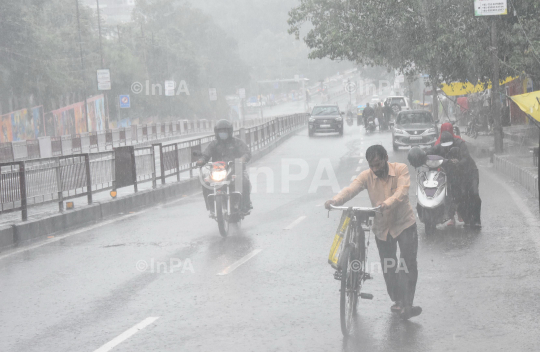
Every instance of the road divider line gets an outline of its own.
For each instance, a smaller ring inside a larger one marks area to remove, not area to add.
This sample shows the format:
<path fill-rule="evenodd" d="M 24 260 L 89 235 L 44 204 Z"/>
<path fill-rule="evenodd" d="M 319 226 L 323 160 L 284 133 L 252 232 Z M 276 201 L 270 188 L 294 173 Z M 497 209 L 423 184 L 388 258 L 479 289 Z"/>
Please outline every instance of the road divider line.
<path fill-rule="evenodd" d="M 364 160 L 365 159 L 360 159 L 359 162 L 359 164 L 362 164 Z"/>
<path fill-rule="evenodd" d="M 256 249 L 251 252 L 236 262 L 229 266 L 219 273 L 216 274 L 219 276 L 227 275 L 236 269 L 241 265 L 245 263 L 250 259 L 252 258 L 260 252 L 263 250 L 261 249 Z"/>
<path fill-rule="evenodd" d="M 285 226 L 284 230 L 289 230 L 296 226 L 297 225 L 301 222 L 307 217 L 305 216 L 301 216 L 286 227 Z"/>
<path fill-rule="evenodd" d="M 354 175 L 353 175 L 350 180 L 351 182 L 355 180 L 354 179 L 358 176 Z"/>
<path fill-rule="evenodd" d="M 361 169 L 360 165 L 356 170 L 356 172 L 359 172 Z"/>
<path fill-rule="evenodd" d="M 118 345 L 149 325 L 156 321 L 160 317 L 148 317 L 141 322 L 137 324 L 131 328 L 127 330 L 115 338 L 93 352 L 107 352 L 111 350 Z"/>

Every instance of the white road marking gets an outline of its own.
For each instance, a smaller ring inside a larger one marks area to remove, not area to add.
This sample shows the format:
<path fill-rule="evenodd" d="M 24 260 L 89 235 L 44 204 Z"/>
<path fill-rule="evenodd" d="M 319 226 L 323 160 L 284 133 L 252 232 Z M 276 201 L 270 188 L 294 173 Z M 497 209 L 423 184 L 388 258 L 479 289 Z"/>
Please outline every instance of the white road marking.
<path fill-rule="evenodd" d="M 49 238 L 39 243 L 21 248 L 7 253 L 0 256 L 0 260 L 26 251 L 35 249 L 48 244 L 56 242 L 71 236 L 75 235 L 98 228 L 102 227 L 106 225 L 127 219 L 144 213 L 154 208 L 161 208 L 163 204 L 159 204 L 161 205 L 154 206 L 141 211 L 132 213 L 109 220 L 105 221 L 99 223 L 66 233 L 66 234 L 57 235 L 51 234 L 55 236 L 50 238 Z M 186 198 L 203 193 L 201 192 L 169 202 L 165 203 L 166 204 L 172 204 L 180 201 Z"/>
<path fill-rule="evenodd" d="M 285 226 L 284 230 L 289 230 L 293 228 L 293 227 L 297 225 L 307 217 L 305 216 L 300 216 L 299 218 L 294 221 L 286 227 Z"/>
<path fill-rule="evenodd" d="M 359 164 L 362 164 L 364 160 L 365 159 L 360 159 L 359 162 Z"/>
<path fill-rule="evenodd" d="M 360 165 L 356 170 L 358 173 L 361 169 L 361 168 Z"/>
<path fill-rule="evenodd" d="M 256 249 L 251 252 L 236 262 L 229 266 L 219 273 L 216 275 L 221 276 L 226 275 L 230 273 L 256 255 L 263 250 L 261 249 Z"/>
<path fill-rule="evenodd" d="M 160 317 L 148 317 L 141 322 L 137 324 L 101 347 L 93 352 L 107 352 L 111 350 L 118 345 L 149 325 L 156 321 Z"/>
<path fill-rule="evenodd" d="M 353 175 L 350 180 L 351 182 L 355 180 L 353 179 L 356 179 L 357 176 Z"/>

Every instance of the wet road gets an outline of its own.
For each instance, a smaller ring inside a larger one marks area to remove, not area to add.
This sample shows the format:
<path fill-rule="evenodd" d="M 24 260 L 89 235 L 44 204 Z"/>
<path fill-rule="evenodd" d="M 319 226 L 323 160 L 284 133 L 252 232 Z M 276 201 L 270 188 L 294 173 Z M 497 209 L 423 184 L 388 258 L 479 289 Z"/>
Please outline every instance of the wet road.
<path fill-rule="evenodd" d="M 540 342 L 537 331 L 540 327 L 538 297 L 540 269 L 537 213 L 526 193 L 492 174 L 488 160 L 479 160 L 484 228 L 477 234 L 459 226 L 451 229 L 440 226 L 432 237 L 425 237 L 423 225 L 419 225 L 419 277 L 415 302 L 424 308 L 423 315 L 404 323 L 390 313 L 390 305 L 381 272 L 364 286 L 376 298 L 361 301 L 354 337 L 344 340 L 339 327 L 339 283 L 333 279 L 327 257 L 339 219 L 339 213 L 326 214 L 321 204 L 335 193 L 329 183 L 316 189 L 312 181 L 318 172 L 327 181 L 329 169 L 335 172 L 340 187 L 347 185 L 354 176 L 368 167 L 362 156 L 369 145 L 381 142 L 389 151 L 391 161 L 406 161 L 406 151 L 392 152 L 390 133 L 377 133 L 366 136 L 362 128 L 346 126 L 345 136 L 318 136 L 308 139 L 307 130 L 298 133 L 265 157 L 250 165 L 261 173 L 251 181 L 257 186 L 252 197 L 255 209 L 237 232 L 224 239 L 219 236 L 216 223 L 208 217 L 200 194 L 189 195 L 177 201 L 50 239 L 48 244 L 0 254 L 0 351 L 130 351 L 493 351 L 535 351 Z M 369 205 L 367 193 L 363 193 L 348 204 Z M 377 261 L 377 251 L 373 240 L 369 253 L 370 261 Z M 415 206 L 413 169 L 410 196 Z"/>

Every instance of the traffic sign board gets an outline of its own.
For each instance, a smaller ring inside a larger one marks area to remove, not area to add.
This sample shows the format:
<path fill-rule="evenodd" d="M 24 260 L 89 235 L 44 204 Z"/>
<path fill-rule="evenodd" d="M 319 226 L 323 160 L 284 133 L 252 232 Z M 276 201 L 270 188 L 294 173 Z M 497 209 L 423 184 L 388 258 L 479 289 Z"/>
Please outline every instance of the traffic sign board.
<path fill-rule="evenodd" d="M 243 99 L 246 98 L 246 92 L 245 88 L 240 88 L 238 92 L 239 96 L 239 98 Z"/>
<path fill-rule="evenodd" d="M 119 96 L 120 108 L 130 108 L 130 96 L 128 95 L 121 95 Z"/>
<path fill-rule="evenodd" d="M 102 91 L 103 90 L 111 90 L 111 85 L 110 70 L 108 69 L 101 69 L 97 70 L 97 76 L 98 90 Z"/>

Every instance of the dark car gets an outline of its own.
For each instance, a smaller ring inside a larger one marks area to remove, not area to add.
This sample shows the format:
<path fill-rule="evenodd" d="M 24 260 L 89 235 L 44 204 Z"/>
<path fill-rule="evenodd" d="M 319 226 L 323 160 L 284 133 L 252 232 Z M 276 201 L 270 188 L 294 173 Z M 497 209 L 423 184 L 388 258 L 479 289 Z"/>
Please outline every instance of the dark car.
<path fill-rule="evenodd" d="M 320 133 L 335 132 L 339 133 L 339 135 L 343 136 L 343 118 L 344 112 L 340 112 L 338 105 L 320 105 L 314 107 L 311 113 L 311 115 L 308 121 L 309 127 L 309 135 L 310 137 L 314 135 L 314 133 Z"/>
<path fill-rule="evenodd" d="M 432 114 L 430 112 L 423 110 L 411 110 L 398 112 L 392 132 L 393 149 L 397 151 L 400 146 L 433 146 L 438 137 L 437 121 L 434 121 Z"/>

